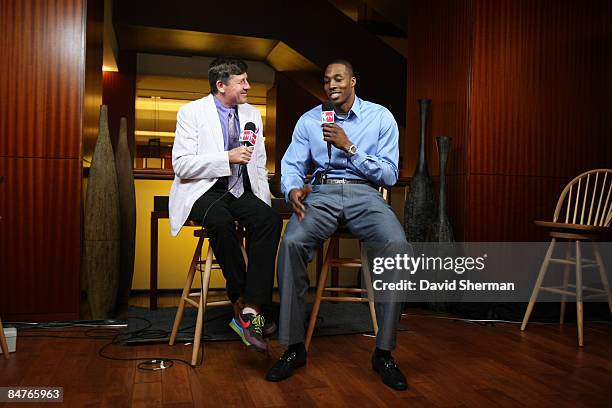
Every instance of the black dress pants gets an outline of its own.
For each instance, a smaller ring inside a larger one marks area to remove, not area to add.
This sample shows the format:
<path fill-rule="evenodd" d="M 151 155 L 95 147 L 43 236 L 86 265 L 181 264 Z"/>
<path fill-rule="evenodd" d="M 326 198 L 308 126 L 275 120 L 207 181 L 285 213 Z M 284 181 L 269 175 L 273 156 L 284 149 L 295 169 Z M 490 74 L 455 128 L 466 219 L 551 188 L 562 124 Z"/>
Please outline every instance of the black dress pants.
<path fill-rule="evenodd" d="M 278 213 L 251 192 L 249 183 L 245 181 L 245 190 L 241 197 L 237 199 L 227 191 L 227 178 L 222 178 L 195 202 L 190 213 L 190 219 L 200 222 L 208 210 L 202 225 L 206 228 L 215 256 L 221 267 L 226 281 L 228 297 L 233 303 L 242 295 L 245 303 L 254 304 L 271 304 L 272 290 L 274 282 L 275 260 L 282 227 L 282 221 Z M 248 270 L 245 266 L 235 225 L 235 219 L 246 228 L 248 244 Z"/>

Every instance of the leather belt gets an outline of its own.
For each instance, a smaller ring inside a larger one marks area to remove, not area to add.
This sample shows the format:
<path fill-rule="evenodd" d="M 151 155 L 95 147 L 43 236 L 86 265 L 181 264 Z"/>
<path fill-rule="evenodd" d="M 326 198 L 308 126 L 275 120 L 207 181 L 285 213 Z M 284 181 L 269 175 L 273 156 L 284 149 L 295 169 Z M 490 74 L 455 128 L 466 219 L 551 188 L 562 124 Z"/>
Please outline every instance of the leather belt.
<path fill-rule="evenodd" d="M 328 178 L 320 180 L 320 184 L 330 184 L 334 185 L 343 184 L 363 184 L 368 185 L 373 188 L 377 189 L 378 187 L 369 181 L 356 179 L 333 178 Z"/>

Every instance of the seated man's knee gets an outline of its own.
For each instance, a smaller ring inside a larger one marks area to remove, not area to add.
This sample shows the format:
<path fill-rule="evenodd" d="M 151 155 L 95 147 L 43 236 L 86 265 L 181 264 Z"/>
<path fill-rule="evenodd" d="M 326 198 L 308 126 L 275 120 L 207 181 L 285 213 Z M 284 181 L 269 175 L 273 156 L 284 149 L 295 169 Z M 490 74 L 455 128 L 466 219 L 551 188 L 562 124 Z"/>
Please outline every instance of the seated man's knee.
<path fill-rule="evenodd" d="M 378 231 L 377 236 L 380 238 L 371 243 L 376 244 L 381 244 L 387 247 L 397 248 L 399 250 L 406 250 L 409 248 L 409 244 L 406 238 L 403 228 L 397 222 L 397 225 L 386 226 Z"/>
<path fill-rule="evenodd" d="M 266 208 L 268 209 L 261 210 L 254 219 L 251 220 L 249 225 L 253 230 L 263 234 L 280 232 L 282 225 L 282 220 L 278 212 L 270 208 Z"/>
<path fill-rule="evenodd" d="M 204 221 L 203 226 L 207 229 L 213 231 L 234 231 L 236 227 L 235 226 L 235 222 L 233 218 L 229 214 L 225 215 L 221 214 L 209 214 Z"/>
<path fill-rule="evenodd" d="M 406 247 L 409 245 L 406 238 L 403 233 L 402 234 L 398 234 L 394 235 L 388 237 L 387 242 L 387 244 L 398 247 Z"/>
<path fill-rule="evenodd" d="M 263 217 L 263 224 L 272 228 L 278 229 L 282 228 L 282 219 L 279 213 L 276 211 L 270 208 L 265 215 L 265 217 Z"/>
<path fill-rule="evenodd" d="M 281 246 L 292 248 L 299 247 L 303 246 L 307 239 L 303 230 L 301 229 L 295 229 L 288 227 L 285 231 L 282 238 Z"/>

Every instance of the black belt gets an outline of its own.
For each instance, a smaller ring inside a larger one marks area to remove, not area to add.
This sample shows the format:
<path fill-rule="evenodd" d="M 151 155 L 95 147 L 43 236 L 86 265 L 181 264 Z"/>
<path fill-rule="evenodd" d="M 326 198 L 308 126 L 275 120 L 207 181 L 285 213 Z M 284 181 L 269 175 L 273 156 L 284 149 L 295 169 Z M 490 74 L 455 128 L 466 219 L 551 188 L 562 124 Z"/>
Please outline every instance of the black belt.
<path fill-rule="evenodd" d="M 329 184 L 333 185 L 346 184 L 363 184 L 368 185 L 373 188 L 378 189 L 378 186 L 368 181 L 364 180 L 355 179 L 333 178 L 326 178 L 320 180 L 320 184 Z"/>

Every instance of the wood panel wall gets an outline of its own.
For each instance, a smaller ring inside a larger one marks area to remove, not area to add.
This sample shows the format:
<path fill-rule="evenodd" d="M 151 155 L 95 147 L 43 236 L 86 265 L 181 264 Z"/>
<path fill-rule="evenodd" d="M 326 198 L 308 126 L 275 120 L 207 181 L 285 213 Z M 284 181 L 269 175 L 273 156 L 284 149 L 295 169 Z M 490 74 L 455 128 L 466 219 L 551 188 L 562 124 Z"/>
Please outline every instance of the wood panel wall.
<path fill-rule="evenodd" d="M 85 57 L 85 75 L 83 105 L 83 127 L 81 139 L 82 141 L 82 155 L 86 168 L 90 165 L 98 135 L 100 106 L 102 103 L 102 71 L 103 47 L 104 5 L 104 0 L 82 0 L 87 3 L 85 44 L 86 48 Z"/>
<path fill-rule="evenodd" d="M 434 137 L 443 135 L 452 137 L 452 148 L 447 167 L 447 200 L 449 204 L 449 213 L 457 237 L 462 237 L 465 219 L 465 205 L 455 205 L 466 201 L 468 169 L 467 164 L 467 152 L 469 144 L 469 99 L 470 69 L 473 52 L 472 40 L 473 18 L 473 9 L 471 0 L 445 1 L 438 0 L 430 2 L 410 2 L 408 20 L 409 33 L 408 66 L 407 136 L 402 143 L 405 159 L 401 175 L 409 176 L 414 173 L 418 156 L 420 120 L 418 99 L 432 99 L 429 121 L 429 130 L 427 142 L 427 151 L 430 174 L 434 176 L 436 189 L 439 171 L 438 154 Z"/>
<path fill-rule="evenodd" d="M 481 0 L 439 0 L 422 4 L 414 0 L 410 4 L 409 24 L 408 127 L 407 152 L 416 160 L 418 117 L 415 99 L 428 96 L 433 99 L 431 137 L 429 141 L 430 168 L 435 175 L 437 166 L 434 137 L 445 133 L 454 138 L 449 165 L 449 210 L 459 241 L 524 241 L 545 239 L 545 235 L 533 225 L 533 219 L 550 219 L 562 186 L 574 176 L 588 169 L 612 166 L 611 55 L 611 5 L 604 1 L 548 1 L 506 0 L 493 2 Z M 414 171 L 414 163 L 403 169 L 409 176 Z"/>
<path fill-rule="evenodd" d="M 533 225 L 533 219 L 550 219 L 563 184 L 581 172 L 600 167 L 612 167 L 612 120 L 610 85 L 611 4 L 605 1 L 505 0 L 496 2 L 476 1 L 474 29 L 474 52 L 471 87 L 471 147 L 468 160 L 471 173 L 469 187 L 468 216 L 471 220 L 467 233 L 470 240 L 515 240 L 544 239 L 545 235 Z"/>
<path fill-rule="evenodd" d="M 5 180 L 0 186 L 0 313 L 5 320 L 41 320 L 74 319 L 79 318 L 81 254 L 81 160 L 85 89 L 85 60 L 86 0 L 20 1 L 0 0 L 0 174 Z"/>
<path fill-rule="evenodd" d="M 135 152 L 135 111 L 136 89 L 136 53 L 132 52 L 121 52 L 119 58 L 119 72 L 103 72 L 103 104 L 108 105 L 109 130 L 113 147 L 117 147 L 117 141 L 119 133 L 120 121 L 121 117 L 127 117 L 127 124 L 128 144 L 133 159 Z"/>
<path fill-rule="evenodd" d="M 80 212 L 80 179 L 81 167 L 78 159 L 67 159 L 20 157 L 0 157 L 0 174 L 5 175 L 5 181 L 0 186 L 0 212 L 2 216 L 0 234 L 0 267 L 2 283 L 0 287 L 0 311 L 5 320 L 56 320 L 75 319 L 79 317 L 80 286 L 80 239 L 81 235 Z"/>
<path fill-rule="evenodd" d="M 2 134 L 0 141 L 0 155 L 13 157 L 62 158 L 78 159 L 80 152 L 80 140 L 83 69 L 83 0 L 69 0 L 50 2 L 0 0 L 0 107 L 0 130 Z"/>

